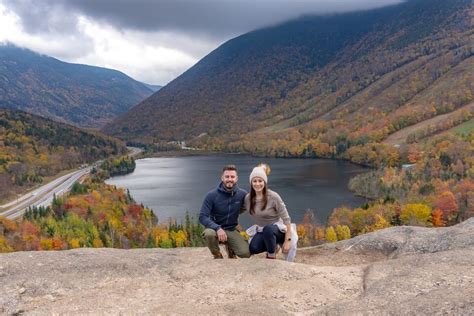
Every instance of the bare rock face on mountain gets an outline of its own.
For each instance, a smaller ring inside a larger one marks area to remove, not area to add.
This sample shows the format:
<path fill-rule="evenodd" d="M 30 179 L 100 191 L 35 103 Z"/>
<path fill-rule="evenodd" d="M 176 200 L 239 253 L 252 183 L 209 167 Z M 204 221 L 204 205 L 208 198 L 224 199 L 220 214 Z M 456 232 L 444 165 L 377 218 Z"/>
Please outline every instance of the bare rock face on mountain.
<path fill-rule="evenodd" d="M 474 218 L 454 227 L 433 229 L 413 227 L 397 227 L 365 235 L 343 242 L 299 250 L 296 263 L 288 263 L 282 260 L 267 260 L 257 256 L 247 260 L 212 260 L 206 248 L 181 249 L 144 249 L 128 250 L 106 249 L 82 249 L 58 252 L 24 252 L 0 255 L 0 314 L 116 314 L 324 314 L 474 314 Z"/>

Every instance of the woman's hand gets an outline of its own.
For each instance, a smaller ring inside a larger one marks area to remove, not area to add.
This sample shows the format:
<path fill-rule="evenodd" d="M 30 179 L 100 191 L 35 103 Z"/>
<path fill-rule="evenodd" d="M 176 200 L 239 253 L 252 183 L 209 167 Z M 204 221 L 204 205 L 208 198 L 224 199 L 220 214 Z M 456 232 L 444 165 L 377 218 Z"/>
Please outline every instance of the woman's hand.
<path fill-rule="evenodd" d="M 288 253 L 291 245 L 291 241 L 285 240 L 285 242 L 283 244 L 282 248 L 282 252 L 286 254 Z"/>

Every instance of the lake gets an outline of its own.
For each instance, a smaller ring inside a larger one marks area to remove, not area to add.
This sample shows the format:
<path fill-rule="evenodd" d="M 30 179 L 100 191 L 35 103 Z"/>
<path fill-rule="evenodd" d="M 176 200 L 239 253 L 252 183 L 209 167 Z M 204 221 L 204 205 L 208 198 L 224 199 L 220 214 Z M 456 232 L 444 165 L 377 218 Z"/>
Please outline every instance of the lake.
<path fill-rule="evenodd" d="M 113 177 L 105 182 L 118 186 L 128 188 L 132 196 L 137 202 L 149 207 L 154 211 L 161 223 L 168 222 L 169 218 L 175 218 L 179 221 L 184 219 L 186 211 L 192 216 L 197 217 L 203 200 L 206 193 L 219 184 L 222 167 L 227 164 L 235 164 L 239 171 L 239 178 L 238 185 L 248 191 L 250 187 L 248 178 L 253 167 L 262 162 L 269 164 L 272 170 L 269 176 L 269 188 L 279 193 L 285 202 L 293 222 L 300 223 L 306 210 L 312 209 L 320 222 L 325 223 L 328 216 L 333 208 L 345 205 L 353 207 L 363 204 L 366 200 L 353 195 L 347 188 L 348 182 L 351 177 L 369 170 L 345 161 L 318 159 L 300 159 L 262 158 L 238 155 L 220 155 L 218 156 L 202 156 L 163 158 L 151 158 L 136 160 L 136 170 L 129 175 Z M 252 223 L 249 216 L 245 214 L 240 219 L 241 224 L 246 227 Z"/>

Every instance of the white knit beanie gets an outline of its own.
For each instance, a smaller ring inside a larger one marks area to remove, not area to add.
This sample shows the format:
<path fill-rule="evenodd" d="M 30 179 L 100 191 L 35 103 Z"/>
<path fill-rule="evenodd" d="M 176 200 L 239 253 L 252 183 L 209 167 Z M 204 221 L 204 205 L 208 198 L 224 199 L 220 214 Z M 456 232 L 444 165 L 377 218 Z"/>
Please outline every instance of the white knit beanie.
<path fill-rule="evenodd" d="M 266 182 L 264 183 L 268 183 L 268 179 L 267 177 L 266 170 L 265 166 L 256 166 L 258 167 L 254 167 L 249 178 L 251 184 L 254 177 L 259 177 L 263 179 Z"/>

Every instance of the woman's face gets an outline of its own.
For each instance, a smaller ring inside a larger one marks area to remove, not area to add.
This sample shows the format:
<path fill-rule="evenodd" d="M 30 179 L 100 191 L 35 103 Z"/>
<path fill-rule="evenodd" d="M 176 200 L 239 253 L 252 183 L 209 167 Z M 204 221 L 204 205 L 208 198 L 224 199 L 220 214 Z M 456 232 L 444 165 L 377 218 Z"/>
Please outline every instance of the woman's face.
<path fill-rule="evenodd" d="M 265 186 L 265 183 L 263 179 L 259 177 L 254 177 L 252 180 L 252 188 L 257 192 L 262 192 Z"/>

